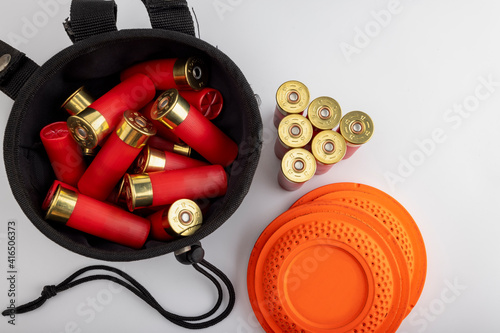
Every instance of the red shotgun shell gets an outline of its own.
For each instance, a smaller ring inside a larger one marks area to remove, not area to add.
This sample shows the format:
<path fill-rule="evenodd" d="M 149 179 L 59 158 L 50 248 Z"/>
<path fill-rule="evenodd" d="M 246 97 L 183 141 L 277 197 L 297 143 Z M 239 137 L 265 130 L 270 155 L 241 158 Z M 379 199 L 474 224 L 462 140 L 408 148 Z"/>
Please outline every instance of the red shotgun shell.
<path fill-rule="evenodd" d="M 70 185 L 64 183 L 58 180 L 54 180 L 54 181 L 49 189 L 45 198 L 42 204 L 42 210 L 46 211 L 49 207 L 53 197 L 59 185 L 64 188 L 76 192 L 78 192 L 77 188 Z"/>
<path fill-rule="evenodd" d="M 372 119 L 365 113 L 360 111 L 351 111 L 342 117 L 340 124 L 339 131 L 346 141 L 347 147 L 346 153 L 343 159 L 347 159 L 350 157 L 364 144 L 369 141 L 373 134 L 374 126 Z"/>
<path fill-rule="evenodd" d="M 306 146 L 310 141 L 313 135 L 313 129 L 309 120 L 301 115 L 296 115 L 292 114 L 287 116 L 281 120 L 278 129 L 278 136 L 275 143 L 275 154 L 278 159 L 282 159 L 286 152 L 293 148 L 301 148 Z"/>
<path fill-rule="evenodd" d="M 177 170 L 158 172 L 154 172 L 147 174 L 125 175 L 125 191 L 127 198 L 127 205 L 130 211 L 134 211 L 137 207 L 153 207 L 171 204 L 177 200 L 182 199 L 214 198 L 225 194 L 227 189 L 227 175 L 223 168 L 218 164 L 194 168 Z"/>
<path fill-rule="evenodd" d="M 67 99 L 62 105 L 61 107 L 67 111 L 71 115 L 75 115 L 83 111 L 92 104 L 96 100 L 86 91 L 84 86 L 82 86 L 71 95 Z"/>
<path fill-rule="evenodd" d="M 288 191 L 294 191 L 302 187 L 304 183 L 311 179 L 314 175 L 316 170 L 316 162 L 314 156 L 308 151 L 302 148 L 294 148 L 285 154 L 281 162 L 281 167 L 278 176 L 278 184 L 284 189 Z"/>
<path fill-rule="evenodd" d="M 138 249 L 143 246 L 149 234 L 150 228 L 150 223 L 147 219 L 140 217 L 114 206 L 64 188 L 59 185 L 54 195 L 46 214 L 46 219 L 65 224 L 67 226 L 98 237 L 123 245 Z"/>
<path fill-rule="evenodd" d="M 121 79 L 125 80 L 135 74 L 140 73 L 146 75 L 151 78 L 155 85 L 157 90 L 165 90 L 175 88 L 182 90 L 199 90 L 205 87 L 208 83 L 209 73 L 208 67 L 203 59 L 198 57 L 191 57 L 187 59 L 183 58 L 161 59 L 148 61 L 137 64 L 127 69 L 121 73 Z"/>
<path fill-rule="evenodd" d="M 320 132 L 313 138 L 311 146 L 311 151 L 316 159 L 317 166 L 316 167 L 316 175 L 320 175 L 326 173 L 332 166 L 340 161 L 344 158 L 346 151 L 346 142 L 342 135 L 332 130 L 325 130 Z"/>
<path fill-rule="evenodd" d="M 148 140 L 148 145 L 152 148 L 158 149 L 160 150 L 178 154 L 189 157 L 191 154 L 191 147 L 190 147 L 183 143 L 179 144 L 166 140 L 159 136 L 155 135 Z M 161 128 L 166 128 L 165 126 L 161 125 Z M 156 127 L 157 129 L 160 127 Z"/>
<path fill-rule="evenodd" d="M 311 102 L 308 108 L 307 112 L 307 116 L 311 123 L 316 133 L 322 130 L 331 130 L 336 129 L 340 121 L 342 116 L 341 112 L 341 108 L 339 104 L 335 99 L 326 96 L 322 96 L 315 99 Z"/>
<path fill-rule="evenodd" d="M 155 130 L 153 126 L 149 121 L 136 111 L 125 111 L 123 118 L 116 131 L 111 134 L 78 183 L 78 188 L 81 193 L 102 201 L 106 200 L 112 192 L 115 186 L 126 172 L 145 145 L 149 137 L 155 134 Z"/>
<path fill-rule="evenodd" d="M 154 98 L 156 91 L 153 82 L 146 76 L 141 74 L 137 74 L 120 83 L 93 103 L 83 111 L 68 118 L 68 127 L 76 141 L 83 147 L 93 149 L 103 142 L 107 135 L 111 133 L 118 124 L 122 118 L 123 113 L 127 110 L 139 110 Z"/>
<path fill-rule="evenodd" d="M 168 241 L 176 238 L 190 236 L 194 234 L 201 226 L 203 219 L 202 213 L 199 206 L 191 200 L 187 199 L 181 199 L 176 201 L 171 205 L 147 217 L 151 222 L 151 237 L 156 240 L 163 241 Z"/>
<path fill-rule="evenodd" d="M 65 122 L 57 122 L 48 125 L 43 128 L 40 133 L 41 140 L 49 158 L 57 179 L 69 185 L 76 186 L 79 180 L 85 172 L 86 166 L 83 157 L 81 147 L 73 140 Z"/>
<path fill-rule="evenodd" d="M 208 163 L 174 153 L 160 150 L 148 146 L 144 147 L 134 163 L 134 172 L 138 174 L 151 172 L 184 169 L 209 165 Z"/>
<path fill-rule="evenodd" d="M 196 151 L 208 161 L 213 164 L 219 164 L 223 166 L 229 166 L 236 158 L 238 154 L 238 145 L 233 141 L 217 127 L 207 119 L 196 109 L 189 104 L 179 93 L 177 89 L 170 89 L 161 94 L 156 101 L 156 107 L 153 107 L 151 113 L 152 118 L 159 121 L 165 126 L 172 129 L 177 136 Z"/>
<path fill-rule="evenodd" d="M 310 97 L 308 88 L 302 83 L 298 81 L 291 80 L 284 83 L 279 87 L 276 93 L 276 106 L 273 119 L 273 123 L 277 129 L 281 120 L 286 116 L 292 114 L 298 114 L 302 115 L 309 103 Z"/>
<path fill-rule="evenodd" d="M 222 110 L 223 104 L 223 99 L 221 93 L 216 89 L 207 87 L 199 91 L 187 91 L 189 90 L 180 91 L 181 96 L 191 105 L 201 112 L 204 117 L 210 120 L 214 119 L 219 115 Z"/>
<path fill-rule="evenodd" d="M 139 111 L 146 117 L 146 118 L 154 124 L 157 130 L 157 135 L 155 136 L 160 139 L 164 139 L 171 143 L 182 144 L 182 141 L 174 133 L 170 128 L 164 126 L 158 121 L 152 118 L 151 113 L 152 108 L 155 107 L 156 101 L 152 101 Z M 170 151 L 169 149 L 158 148 L 158 149 Z"/>

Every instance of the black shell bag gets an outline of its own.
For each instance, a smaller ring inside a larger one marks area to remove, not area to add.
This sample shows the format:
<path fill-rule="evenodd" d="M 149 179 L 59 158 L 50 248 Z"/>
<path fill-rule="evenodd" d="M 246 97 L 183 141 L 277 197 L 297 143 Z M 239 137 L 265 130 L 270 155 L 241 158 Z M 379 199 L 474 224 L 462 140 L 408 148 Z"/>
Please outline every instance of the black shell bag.
<path fill-rule="evenodd" d="M 253 91 L 238 67 L 220 50 L 195 37 L 193 21 L 185 0 L 143 0 L 150 17 L 153 29 L 136 29 L 116 31 L 116 5 L 114 1 L 92 0 L 73 0 L 70 19 L 64 25 L 74 44 L 58 53 L 40 67 L 19 51 L 0 41 L 0 89 L 15 101 L 9 119 L 4 138 L 4 161 L 12 192 L 26 216 L 45 236 L 67 249 L 85 256 L 106 261 L 130 261 L 150 258 L 173 252 L 182 263 L 191 264 L 217 286 L 219 298 L 214 309 L 200 317 L 182 317 L 166 312 L 143 287 L 125 273 L 108 266 L 91 266 L 80 270 L 58 285 L 45 287 L 41 297 L 33 302 L 15 309 L 16 313 L 26 312 L 38 307 L 58 292 L 92 279 L 108 279 L 125 286 L 175 324 L 193 329 L 211 326 L 226 317 L 234 304 L 234 291 L 230 282 L 223 273 L 203 259 L 203 250 L 199 241 L 219 228 L 238 208 L 248 191 L 256 169 L 262 144 L 262 122 Z M 204 218 L 203 226 L 193 235 L 170 242 L 148 240 L 142 249 L 137 250 L 106 241 L 45 220 L 41 205 L 55 175 L 39 138 L 39 131 L 50 122 L 66 120 L 67 115 L 59 109 L 66 98 L 83 84 L 97 95 L 102 94 L 118 83 L 120 71 L 136 63 L 154 59 L 200 56 L 208 62 L 210 73 L 208 86 L 218 89 L 224 98 L 223 114 L 213 122 L 239 145 L 239 154 L 234 163 L 226 169 L 228 176 L 228 187 L 226 195 L 214 201 Z M 227 286 L 231 298 L 226 310 L 215 319 L 197 323 L 215 313 L 221 303 L 222 293 L 220 284 L 213 274 Z M 79 274 L 97 269 L 111 271 L 120 275 L 122 279 L 102 274 L 78 279 Z M 14 310 L 10 309 L 3 312 L 6 316 Z"/>

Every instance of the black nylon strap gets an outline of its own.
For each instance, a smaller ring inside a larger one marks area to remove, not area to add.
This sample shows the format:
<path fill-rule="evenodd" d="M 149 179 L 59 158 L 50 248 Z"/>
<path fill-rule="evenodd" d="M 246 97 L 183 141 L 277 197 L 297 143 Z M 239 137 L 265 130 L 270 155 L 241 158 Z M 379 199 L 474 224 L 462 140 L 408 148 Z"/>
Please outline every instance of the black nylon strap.
<path fill-rule="evenodd" d="M 98 34 L 107 32 L 116 31 L 117 7 L 115 1 L 93 0 L 73 0 L 71 7 L 70 19 L 64 23 L 65 30 L 72 41 L 77 42 Z M 162 29 L 184 33 L 195 36 L 195 31 L 192 17 L 186 1 L 184 0 L 142 0 L 148 12 L 152 27 L 156 29 Z"/>
<path fill-rule="evenodd" d="M 116 23 L 117 15 L 117 7 L 115 1 L 91 0 L 73 0 L 72 3 L 70 13 L 70 20 L 66 20 L 64 24 L 65 29 L 72 42 L 77 42 L 92 36 L 108 32 L 117 31 Z"/>
<path fill-rule="evenodd" d="M 0 59 L 3 59 L 0 62 L 0 90 L 12 99 L 16 99 L 20 90 L 32 75 L 39 67 L 35 62 L 30 59 L 23 53 L 0 40 Z"/>
<path fill-rule="evenodd" d="M 128 289 L 160 313 L 165 318 L 171 322 L 179 326 L 190 329 L 203 329 L 215 325 L 227 317 L 233 309 L 235 302 L 235 292 L 232 284 L 225 274 L 215 267 L 203 259 L 199 264 L 192 264 L 195 269 L 210 280 L 216 286 L 218 293 L 218 300 L 212 309 L 203 315 L 195 316 L 183 316 L 177 315 L 165 310 L 147 290 L 143 286 L 130 276 L 119 269 L 103 265 L 88 266 L 79 270 L 57 285 L 49 285 L 44 287 L 40 297 L 35 300 L 15 308 L 8 308 L 2 312 L 2 316 L 9 316 L 14 313 L 20 314 L 32 311 L 40 307 L 50 298 L 54 297 L 58 293 L 83 283 L 96 280 L 106 280 L 114 282 Z M 229 294 L 229 300 L 225 310 L 213 319 L 202 322 L 199 322 L 215 314 L 222 304 L 223 294 L 222 288 L 219 282 L 210 272 L 220 279 L 225 285 Z M 81 275 L 91 270 L 102 270 L 114 273 L 123 278 L 121 279 L 111 275 L 99 274 L 77 278 Z"/>
<path fill-rule="evenodd" d="M 186 1 L 184 0 L 142 0 L 148 11 L 152 27 L 156 29 L 162 29 L 179 32 L 195 36 L 195 31 L 192 17 Z"/>

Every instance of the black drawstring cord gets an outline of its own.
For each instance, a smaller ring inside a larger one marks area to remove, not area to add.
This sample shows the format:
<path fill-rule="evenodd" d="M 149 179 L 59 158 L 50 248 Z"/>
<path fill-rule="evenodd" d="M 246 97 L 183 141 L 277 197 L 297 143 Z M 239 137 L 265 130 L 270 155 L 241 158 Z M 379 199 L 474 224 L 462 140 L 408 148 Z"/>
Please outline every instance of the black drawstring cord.
<path fill-rule="evenodd" d="M 143 286 L 130 276 L 121 270 L 109 266 L 101 265 L 88 266 L 77 271 L 57 285 L 50 285 L 43 287 L 40 298 L 12 309 L 7 309 L 2 312 L 2 316 L 8 316 L 13 313 L 20 314 L 32 311 L 40 307 L 50 298 L 63 291 L 83 283 L 96 280 L 108 280 L 116 283 L 128 289 L 160 313 L 165 318 L 175 324 L 188 329 L 203 329 L 215 325 L 227 317 L 233 309 L 235 302 L 235 293 L 234 288 L 231 282 L 224 273 L 203 259 L 199 264 L 192 265 L 195 269 L 209 279 L 216 286 L 218 293 L 218 300 L 212 309 L 203 315 L 195 316 L 183 316 L 177 315 L 165 310 Z M 224 284 L 228 290 L 229 300 L 226 309 L 216 317 L 205 322 L 193 323 L 192 322 L 203 320 L 213 315 L 220 308 L 223 298 L 223 292 L 222 287 L 218 280 L 208 272 L 215 274 Z M 91 270 L 105 270 L 117 274 L 125 280 L 123 280 L 114 276 L 102 274 L 92 275 L 76 279 L 79 276 Z"/>

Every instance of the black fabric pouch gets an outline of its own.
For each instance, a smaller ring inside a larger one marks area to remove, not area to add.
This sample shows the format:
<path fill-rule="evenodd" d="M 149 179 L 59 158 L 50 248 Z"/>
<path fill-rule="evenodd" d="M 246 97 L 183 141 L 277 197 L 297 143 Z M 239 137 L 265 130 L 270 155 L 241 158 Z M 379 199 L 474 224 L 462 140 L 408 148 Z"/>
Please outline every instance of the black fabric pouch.
<path fill-rule="evenodd" d="M 145 259 L 176 251 L 185 263 L 193 263 L 198 271 L 204 271 L 200 264 L 226 282 L 222 273 L 202 259 L 199 241 L 216 230 L 235 212 L 249 190 L 259 159 L 262 142 L 262 123 L 254 93 L 239 68 L 221 51 L 194 36 L 194 25 L 186 1 L 176 0 L 143 0 L 150 17 L 153 29 L 136 29 L 116 31 L 116 5 L 114 1 L 92 0 L 73 0 L 70 20 L 65 23 L 65 28 L 74 44 L 58 53 L 40 67 L 19 51 L 0 41 L 0 90 L 15 100 L 5 132 L 4 145 L 4 160 L 9 181 L 13 194 L 27 217 L 44 235 L 65 248 L 84 256 L 107 261 L 129 261 Z M 88 235 L 75 230 L 46 221 L 41 206 L 44 198 L 55 176 L 38 134 L 42 128 L 52 122 L 66 120 L 67 116 L 60 108 L 64 100 L 79 87 L 84 85 L 96 96 L 100 96 L 119 82 L 119 72 L 141 61 L 155 59 L 188 57 L 199 56 L 208 61 L 210 72 L 209 86 L 219 90 L 224 98 L 224 107 L 221 115 L 213 122 L 239 145 L 239 154 L 235 162 L 228 168 L 228 189 L 226 195 L 213 201 L 205 215 L 202 227 L 193 235 L 170 242 L 148 240 L 142 249 L 136 250 Z M 184 325 L 186 317 L 174 316 L 173 323 L 190 328 L 204 328 L 191 324 Z M 45 289 L 41 297 L 49 298 L 59 291 L 55 285 Z M 18 306 L 17 313 L 25 312 Z M 108 266 L 97 266 L 98 270 Z"/>

